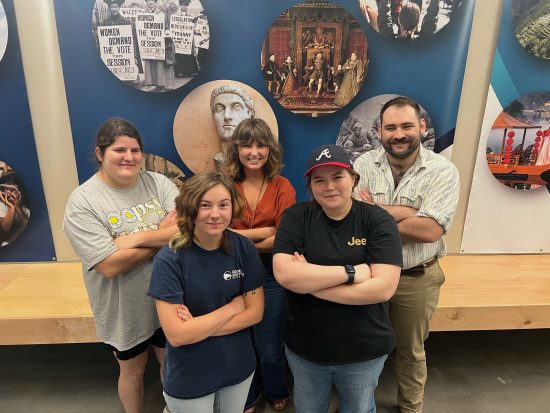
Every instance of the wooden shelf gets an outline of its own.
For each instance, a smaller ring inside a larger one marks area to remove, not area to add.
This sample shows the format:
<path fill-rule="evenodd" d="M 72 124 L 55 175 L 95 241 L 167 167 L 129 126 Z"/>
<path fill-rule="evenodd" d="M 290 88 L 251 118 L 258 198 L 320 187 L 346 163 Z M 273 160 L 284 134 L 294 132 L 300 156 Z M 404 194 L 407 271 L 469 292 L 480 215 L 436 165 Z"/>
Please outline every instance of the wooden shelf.
<path fill-rule="evenodd" d="M 431 331 L 497 330 L 509 329 L 550 328 L 550 254 L 540 255 L 461 255 L 445 257 L 440 263 L 446 274 L 446 282 L 441 291 L 440 301 L 431 323 Z M 80 263 L 29 263 L 25 264 L 0 264 L 0 345 L 29 344 L 81 343 L 98 341 L 92 315 L 83 281 Z"/>

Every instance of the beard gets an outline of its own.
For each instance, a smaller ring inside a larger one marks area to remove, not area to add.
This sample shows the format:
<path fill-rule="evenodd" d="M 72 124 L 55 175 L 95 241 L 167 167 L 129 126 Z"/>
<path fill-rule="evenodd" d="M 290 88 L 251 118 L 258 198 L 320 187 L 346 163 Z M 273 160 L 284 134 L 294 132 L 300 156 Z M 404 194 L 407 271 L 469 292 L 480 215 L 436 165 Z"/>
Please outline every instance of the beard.
<path fill-rule="evenodd" d="M 388 141 L 382 141 L 382 145 L 387 153 L 391 156 L 396 159 L 404 159 L 408 157 L 412 154 L 419 148 L 420 144 L 420 136 L 410 136 L 406 137 L 397 139 L 395 138 Z M 398 143 L 403 144 L 408 144 L 408 147 L 401 151 L 395 151 L 391 145 Z"/>

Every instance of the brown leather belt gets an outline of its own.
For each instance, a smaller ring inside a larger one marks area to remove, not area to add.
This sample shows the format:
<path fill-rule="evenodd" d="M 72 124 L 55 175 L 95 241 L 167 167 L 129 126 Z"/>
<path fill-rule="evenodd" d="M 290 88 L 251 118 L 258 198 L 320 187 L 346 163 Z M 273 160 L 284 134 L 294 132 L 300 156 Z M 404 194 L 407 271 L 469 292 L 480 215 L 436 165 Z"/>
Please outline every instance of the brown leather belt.
<path fill-rule="evenodd" d="M 410 269 L 401 270 L 401 275 L 415 277 L 420 277 L 424 275 L 426 271 L 426 269 L 430 267 L 436 263 L 437 261 L 437 257 L 434 257 L 434 258 L 427 262 L 414 267 L 408 268 Z"/>

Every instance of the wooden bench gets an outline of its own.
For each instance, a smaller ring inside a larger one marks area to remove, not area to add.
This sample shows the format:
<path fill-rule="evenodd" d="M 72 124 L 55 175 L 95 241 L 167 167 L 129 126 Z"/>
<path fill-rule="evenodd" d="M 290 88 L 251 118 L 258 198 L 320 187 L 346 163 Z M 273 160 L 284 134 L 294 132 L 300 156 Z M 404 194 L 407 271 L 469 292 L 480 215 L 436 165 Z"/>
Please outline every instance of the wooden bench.
<path fill-rule="evenodd" d="M 446 257 L 440 262 L 448 278 L 441 291 L 440 303 L 431 323 L 431 331 L 487 330 L 541 328 L 550 328 L 550 255 L 463 255 Z M 86 292 L 83 283 L 80 263 L 33 263 L 29 264 L 0 264 L 0 345 L 29 344 L 80 343 L 98 341 Z"/>

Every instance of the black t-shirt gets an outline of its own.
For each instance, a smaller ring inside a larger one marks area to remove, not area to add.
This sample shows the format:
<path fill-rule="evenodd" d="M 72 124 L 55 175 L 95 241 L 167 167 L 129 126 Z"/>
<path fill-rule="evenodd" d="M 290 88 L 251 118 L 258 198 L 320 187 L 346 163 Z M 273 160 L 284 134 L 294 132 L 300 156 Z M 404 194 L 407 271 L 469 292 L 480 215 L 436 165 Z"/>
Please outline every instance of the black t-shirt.
<path fill-rule="evenodd" d="M 402 265 L 402 247 L 397 227 L 392 217 L 380 207 L 354 200 L 351 211 L 344 219 L 337 221 L 328 218 L 319 205 L 313 202 L 304 202 L 293 205 L 286 210 L 279 225 L 272 254 L 280 253 L 292 254 L 296 251 L 304 255 L 309 263 L 323 265 L 357 265 L 362 263 Z M 300 294 L 288 291 L 286 321 L 284 337 L 285 344 L 298 355 L 319 363 L 346 363 L 370 360 L 390 353 L 395 345 L 389 318 L 387 303 L 364 305 L 343 305 L 320 299 L 310 294 Z"/>

